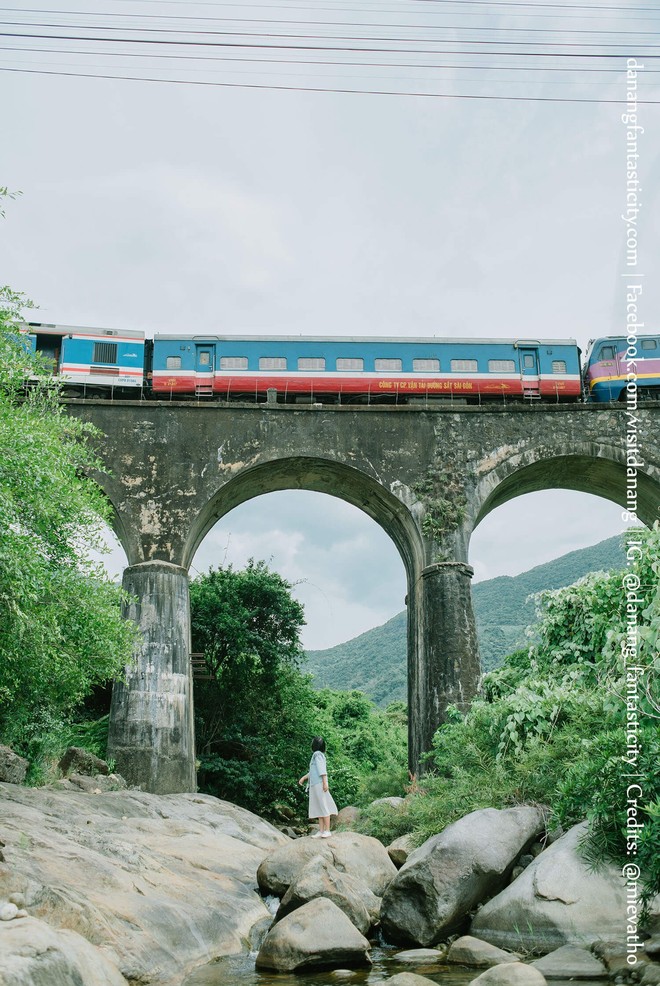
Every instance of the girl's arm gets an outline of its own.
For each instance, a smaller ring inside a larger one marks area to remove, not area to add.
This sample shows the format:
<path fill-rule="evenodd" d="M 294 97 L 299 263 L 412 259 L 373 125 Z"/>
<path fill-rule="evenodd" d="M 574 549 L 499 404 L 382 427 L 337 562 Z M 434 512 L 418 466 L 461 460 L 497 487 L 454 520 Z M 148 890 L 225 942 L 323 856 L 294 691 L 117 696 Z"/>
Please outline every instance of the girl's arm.
<path fill-rule="evenodd" d="M 298 783 L 301 785 L 306 782 L 307 782 L 309 778 L 309 774 L 306 774 L 299 779 Z"/>
<path fill-rule="evenodd" d="M 327 792 L 329 789 L 327 777 L 327 774 L 322 774 L 321 776 L 322 784 L 322 788 L 324 792 Z"/>

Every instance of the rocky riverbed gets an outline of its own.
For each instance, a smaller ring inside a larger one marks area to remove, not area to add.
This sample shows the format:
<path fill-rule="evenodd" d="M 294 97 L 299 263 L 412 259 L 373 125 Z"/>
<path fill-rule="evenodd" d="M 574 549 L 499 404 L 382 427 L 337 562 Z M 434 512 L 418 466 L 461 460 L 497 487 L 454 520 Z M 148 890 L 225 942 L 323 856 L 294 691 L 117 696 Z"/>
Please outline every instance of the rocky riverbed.
<path fill-rule="evenodd" d="M 627 966 L 624 952 L 625 918 L 620 877 L 612 867 L 591 875 L 576 853 L 577 829 L 540 852 L 543 818 L 537 808 L 489 809 L 465 817 L 410 854 L 399 845 L 390 853 L 377 840 L 351 832 L 336 833 L 329 839 L 292 839 L 252 813 L 212 797 L 194 794 L 160 796 L 134 791 L 108 791 L 101 777 L 39 789 L 0 783 L 0 986 L 163 986 L 287 982 L 290 975 L 302 984 L 391 982 L 392 986 L 421 986 L 425 983 L 537 984 L 579 977 L 602 982 L 605 978 L 660 983 L 660 939 L 651 939 L 635 968 Z M 274 921 L 265 901 L 269 895 L 282 903 Z M 551 954 L 533 965 L 532 947 Z M 383 930 L 390 942 L 383 950 Z"/>

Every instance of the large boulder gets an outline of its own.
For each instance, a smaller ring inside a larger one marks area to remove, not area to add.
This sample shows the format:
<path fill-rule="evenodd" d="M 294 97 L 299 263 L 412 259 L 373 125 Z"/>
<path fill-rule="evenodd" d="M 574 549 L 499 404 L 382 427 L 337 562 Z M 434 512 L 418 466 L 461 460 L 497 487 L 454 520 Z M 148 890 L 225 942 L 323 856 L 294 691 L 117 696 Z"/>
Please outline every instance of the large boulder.
<path fill-rule="evenodd" d="M 257 968 L 285 971 L 354 966 L 367 966 L 371 964 L 370 947 L 369 943 L 350 921 L 342 910 L 330 900 L 318 898 L 305 904 L 276 923 L 267 935 L 257 956 L 256 963 Z"/>
<path fill-rule="evenodd" d="M 87 986 L 128 986 L 127 981 L 110 958 L 75 931 L 54 929 L 44 922 L 31 917 L 0 925 L 0 981 L 3 986 L 77 986 L 83 983 Z"/>
<path fill-rule="evenodd" d="M 403 972 L 395 975 L 387 980 L 387 986 L 434 986 L 433 981 L 423 976 L 409 972 Z"/>
<path fill-rule="evenodd" d="M 599 939 L 620 937 L 622 916 L 625 912 L 625 881 L 616 865 L 604 865 L 595 870 L 591 869 L 579 855 L 578 845 L 586 830 L 586 822 L 574 827 L 533 861 L 515 881 L 481 908 L 472 923 L 471 933 L 503 948 L 523 948 L 546 952 L 565 944 L 590 944 Z"/>
<path fill-rule="evenodd" d="M 81 970 L 83 958 L 71 959 L 61 939 L 69 933 L 76 935 L 76 957 L 80 954 L 78 938 L 87 939 L 89 965 L 101 969 L 104 954 L 124 979 L 147 986 L 180 983 L 196 966 L 243 950 L 254 926 L 270 917 L 256 886 L 256 869 L 268 851 L 290 841 L 270 825 L 248 811 L 205 795 L 187 794 L 160 796 L 137 791 L 110 792 L 94 796 L 81 792 L 0 784 L 0 807 L 4 861 L 0 861 L 0 901 L 13 901 L 30 916 L 0 923 L 0 982 L 5 986 L 5 957 L 24 947 L 13 945 L 37 917 L 41 936 L 48 933 L 40 923 L 57 934 L 59 945 L 41 947 L 29 958 L 34 975 L 28 974 L 21 986 L 66 986 L 70 984 L 96 986 L 97 980 Z M 9 941 L 10 953 L 2 946 Z"/>
<path fill-rule="evenodd" d="M 28 761 L 18 755 L 9 747 L 0 744 L 0 782 L 16 784 L 22 784 L 25 778 L 28 766 Z"/>
<path fill-rule="evenodd" d="M 311 859 L 320 856 L 332 864 L 342 873 L 347 873 L 361 881 L 377 896 L 381 896 L 397 872 L 384 847 L 377 839 L 351 832 L 334 833 L 329 839 L 302 838 L 280 847 L 263 861 L 258 870 L 257 877 L 262 892 L 282 897 L 303 868 Z"/>
<path fill-rule="evenodd" d="M 401 868 L 407 861 L 410 854 L 416 849 L 411 834 L 404 834 L 393 841 L 387 848 L 388 854 L 397 868 Z"/>
<path fill-rule="evenodd" d="M 432 945 L 462 928 L 471 909 L 505 885 L 517 857 L 544 830 L 544 814 L 539 808 L 521 806 L 504 810 L 484 809 L 473 812 L 449 826 L 413 852 L 385 892 L 381 908 L 381 925 L 385 939 L 396 944 Z"/>
<path fill-rule="evenodd" d="M 342 874 L 328 861 L 319 855 L 308 862 L 289 887 L 279 906 L 276 916 L 277 923 L 288 914 L 312 900 L 321 897 L 332 901 L 344 912 L 354 926 L 363 934 L 367 933 L 373 922 L 360 894 L 355 889 L 355 880 L 347 874 Z M 366 893 L 372 893 L 365 887 Z"/>

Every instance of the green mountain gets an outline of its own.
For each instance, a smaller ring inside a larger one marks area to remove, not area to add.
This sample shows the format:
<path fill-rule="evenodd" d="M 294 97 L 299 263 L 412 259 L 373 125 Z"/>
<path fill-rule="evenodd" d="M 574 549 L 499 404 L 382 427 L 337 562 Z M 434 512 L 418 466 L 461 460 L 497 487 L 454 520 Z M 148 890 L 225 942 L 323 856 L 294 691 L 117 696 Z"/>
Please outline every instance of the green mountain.
<path fill-rule="evenodd" d="M 535 620 L 534 603 L 528 597 L 543 590 L 554 589 L 569 585 L 589 572 L 625 568 L 625 558 L 619 537 L 613 537 L 589 548 L 577 550 L 514 577 L 503 576 L 473 585 L 473 599 L 482 664 L 485 671 L 497 667 L 504 657 L 525 643 L 525 629 Z M 382 707 L 396 700 L 406 701 L 406 612 L 402 611 L 382 626 L 367 631 L 353 639 L 325 650 L 307 652 L 307 669 L 313 676 L 315 686 L 345 690 L 360 689 Z"/>

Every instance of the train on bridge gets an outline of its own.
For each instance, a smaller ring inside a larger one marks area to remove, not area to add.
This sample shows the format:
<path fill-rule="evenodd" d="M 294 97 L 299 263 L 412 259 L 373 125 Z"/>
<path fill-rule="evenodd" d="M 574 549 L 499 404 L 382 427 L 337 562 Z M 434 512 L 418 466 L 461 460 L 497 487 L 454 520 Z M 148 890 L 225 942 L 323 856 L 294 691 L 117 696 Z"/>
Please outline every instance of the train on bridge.
<path fill-rule="evenodd" d="M 31 349 L 44 355 L 71 397 L 90 397 L 259 401 L 269 400 L 285 403 L 377 403 L 422 404 L 447 400 L 468 403 L 520 401 L 571 402 L 587 401 L 604 402 L 624 400 L 629 373 L 634 371 L 640 396 L 660 399 L 660 334 L 640 335 L 633 355 L 623 335 L 593 339 L 583 362 L 575 339 L 482 339 L 215 335 L 157 334 L 150 340 L 142 332 L 29 323 L 23 328 Z"/>

